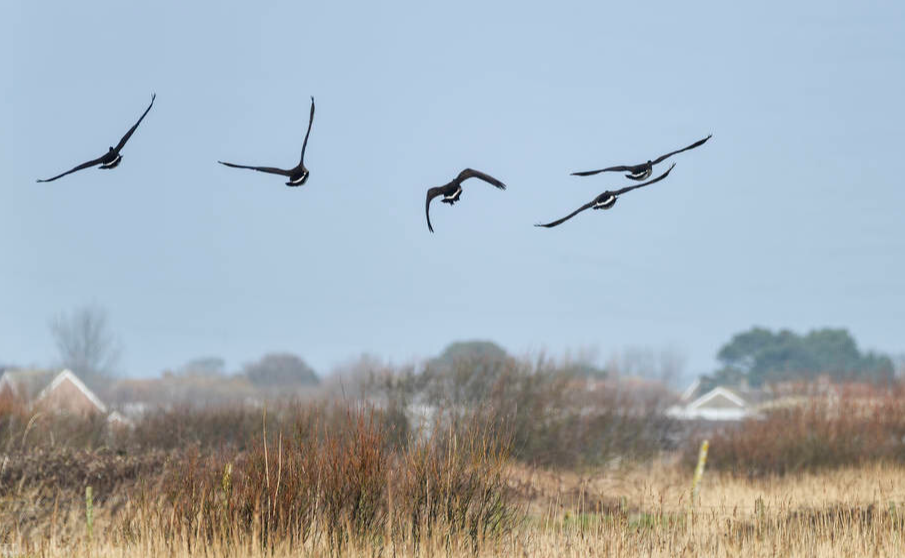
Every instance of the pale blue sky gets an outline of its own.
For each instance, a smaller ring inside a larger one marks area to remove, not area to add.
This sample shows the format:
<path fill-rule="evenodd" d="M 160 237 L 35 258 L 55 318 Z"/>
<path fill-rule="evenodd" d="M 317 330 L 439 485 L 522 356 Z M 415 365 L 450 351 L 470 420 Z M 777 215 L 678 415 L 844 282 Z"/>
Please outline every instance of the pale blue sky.
<path fill-rule="evenodd" d="M 516 353 L 596 346 L 602 357 L 631 345 L 680 348 L 689 358 L 689 372 L 708 372 L 719 344 L 754 324 L 803 330 L 821 326 L 848 327 L 864 348 L 904 352 L 905 188 L 899 172 L 905 124 L 905 2 L 600 2 L 498 3 L 120 2 L 11 0 L 0 6 L 0 89 L 0 362 L 50 364 L 55 354 L 46 322 L 57 313 L 92 301 L 105 306 L 124 347 L 122 366 L 130 375 L 151 375 L 200 355 L 221 355 L 232 370 L 272 349 L 298 352 L 320 372 L 365 350 L 398 362 L 431 355 L 456 338 L 490 338 Z M 601 192 L 627 182 L 617 176 L 569 177 L 569 171 L 639 162 L 713 133 L 709 144 L 679 156 L 668 180 L 622 198 L 612 212 L 587 212 L 555 230 L 536 229 L 531 224 L 560 217 Z M 510 185 L 504 193 L 479 182 L 466 184 L 461 204 L 433 206 L 434 236 L 426 228 L 423 211 L 425 188 L 445 183 L 467 165 L 488 172 Z M 220 167 L 217 159 L 278 166 L 294 166 L 305 130 L 309 94 L 318 102 L 306 160 L 312 175 L 305 187 L 290 190 L 279 177 Z M 104 153 L 142 113 L 154 91 L 158 102 L 123 152 L 124 162 L 115 171 L 86 170 L 45 185 L 34 182 Z"/>

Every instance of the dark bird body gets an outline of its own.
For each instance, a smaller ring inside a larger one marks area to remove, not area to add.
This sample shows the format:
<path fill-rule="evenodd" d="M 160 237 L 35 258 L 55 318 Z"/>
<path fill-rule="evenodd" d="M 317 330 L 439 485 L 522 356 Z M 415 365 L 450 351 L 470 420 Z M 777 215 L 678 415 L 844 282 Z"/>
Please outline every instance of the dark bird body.
<path fill-rule="evenodd" d="M 654 179 L 644 183 L 630 186 L 614 191 L 606 191 L 597 196 L 594 200 L 582 206 L 570 214 L 558 220 L 544 224 L 537 224 L 534 226 L 549 228 L 554 227 L 570 219 L 579 213 L 588 209 L 605 210 L 612 208 L 615 204 L 619 196 L 628 192 L 657 182 L 667 177 L 676 164 L 672 164 L 666 172 Z"/>
<path fill-rule="evenodd" d="M 676 154 L 698 147 L 708 141 L 712 137 L 712 133 L 706 137 L 684 148 L 668 153 L 657 158 L 638 165 L 625 165 L 615 166 L 597 170 L 577 172 L 571 174 L 575 176 L 588 176 L 610 171 L 621 172 L 627 172 L 626 177 L 638 181 L 644 180 L 651 176 L 653 166 Z"/>
<path fill-rule="evenodd" d="M 314 97 L 312 95 L 308 128 L 304 139 L 299 164 L 291 169 L 282 169 L 273 167 L 253 166 L 242 165 L 219 161 L 219 163 L 229 167 L 255 170 L 261 172 L 280 175 L 290 178 L 285 184 L 291 187 L 296 187 L 305 184 L 309 176 L 309 170 L 305 167 L 304 162 L 306 148 L 312 125 L 315 109 Z"/>
<path fill-rule="evenodd" d="M 434 187 L 428 189 L 426 199 L 426 214 L 428 227 L 430 232 L 434 232 L 431 224 L 429 212 L 431 201 L 438 196 L 443 196 L 442 203 L 453 205 L 460 199 L 462 192 L 462 182 L 470 178 L 477 178 L 486 182 L 502 190 L 506 188 L 505 184 L 498 180 L 482 172 L 466 168 L 452 181 L 442 186 Z"/>
<path fill-rule="evenodd" d="M 156 98 L 156 94 L 152 94 L 152 99 L 150 104 L 139 119 L 127 132 L 121 139 L 115 148 L 110 146 L 107 153 L 100 157 L 77 166 L 70 170 L 49 179 L 38 179 L 37 182 L 49 182 L 83 169 L 99 165 L 100 169 L 111 169 L 116 167 L 121 163 L 122 159 L 121 151 L 151 108 Z"/>

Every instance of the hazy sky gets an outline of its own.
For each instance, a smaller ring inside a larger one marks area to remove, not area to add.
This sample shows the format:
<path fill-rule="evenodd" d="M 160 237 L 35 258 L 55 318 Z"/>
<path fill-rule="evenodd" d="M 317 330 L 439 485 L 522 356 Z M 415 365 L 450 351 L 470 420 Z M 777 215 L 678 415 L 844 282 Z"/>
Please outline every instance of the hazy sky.
<path fill-rule="evenodd" d="M 516 352 L 597 347 L 602 357 L 629 346 L 674 347 L 688 355 L 690 372 L 709 372 L 717 348 L 734 333 L 756 324 L 777 328 L 848 327 L 864 348 L 904 352 L 905 188 L 900 172 L 905 124 L 905 3 L 900 1 L 634 2 L 198 2 L 92 2 L 6 0 L 0 8 L 0 363 L 51 364 L 55 355 L 47 321 L 58 312 L 93 302 L 104 306 L 124 346 L 122 367 L 132 375 L 150 375 L 202 355 L 222 355 L 231 370 L 274 349 L 299 353 L 321 373 L 364 350 L 399 362 L 434 354 L 455 338 L 489 338 Z M 531 225 L 561 217 L 605 190 L 628 182 L 615 174 L 578 179 L 569 172 L 642 161 L 710 134 L 707 145 L 674 158 L 677 166 L 668 180 L 623 197 L 612 211 L 590 211 L 553 230 Z M 446 182 L 469 165 L 508 183 L 505 193 L 473 180 L 455 207 L 434 203 L 432 236 L 424 220 L 425 189 Z M 290 167 L 297 162 L 312 94 L 318 107 L 305 161 L 312 174 L 304 188 L 286 188 L 281 177 L 220 167 L 217 160 Z M 106 152 L 141 114 L 154 91 L 158 102 L 123 152 L 124 161 L 115 171 L 86 170 L 49 184 L 34 183 Z"/>

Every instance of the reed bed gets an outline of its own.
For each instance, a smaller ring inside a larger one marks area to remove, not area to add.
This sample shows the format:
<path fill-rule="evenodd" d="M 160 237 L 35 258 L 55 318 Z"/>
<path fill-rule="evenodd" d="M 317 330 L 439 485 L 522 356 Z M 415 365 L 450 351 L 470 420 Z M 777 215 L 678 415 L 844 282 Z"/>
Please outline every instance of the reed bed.
<path fill-rule="evenodd" d="M 13 556 L 453 556 L 905 556 L 905 472 L 899 403 L 892 399 L 878 403 L 836 402 L 830 407 L 781 409 L 763 419 L 716 432 L 711 438 L 710 458 L 695 502 L 690 500 L 695 441 L 681 442 L 688 451 L 635 452 L 636 457 L 567 467 L 523 458 L 529 414 L 509 425 L 500 413 L 440 413 L 428 429 L 404 425 L 391 405 L 377 408 L 354 404 L 326 403 L 212 411 L 178 410 L 152 415 L 130 432 L 116 432 L 92 419 L 78 420 L 32 415 L 15 402 L 0 414 L 0 557 Z"/>
<path fill-rule="evenodd" d="M 173 507 L 171 500 L 159 493 L 125 498 L 107 498 L 94 508 L 94 533 L 88 535 L 83 501 L 57 505 L 27 532 L 16 530 L 15 523 L 27 523 L 29 492 L 19 495 L 18 506 L 9 495 L 4 498 L 2 517 L 2 550 L 6 556 L 263 556 L 784 556 L 902 556 L 905 550 L 905 468 L 878 465 L 821 472 L 750 479 L 727 473 L 705 474 L 699 504 L 690 507 L 687 496 L 689 472 L 676 464 L 661 464 L 627 469 L 565 474 L 516 466 L 506 466 L 510 503 L 522 513 L 505 529 L 473 537 L 467 529 L 439 528 L 449 524 L 438 514 L 434 518 L 398 513 L 394 495 L 392 519 L 364 537 L 352 514 L 344 516 L 337 524 L 339 532 L 330 532 L 330 521 L 313 521 L 305 537 L 292 538 L 287 531 L 276 537 L 268 536 L 268 521 L 267 494 L 276 494 L 276 487 L 261 491 L 260 505 L 246 518 L 221 516 L 200 497 L 193 521 Z M 412 536 L 415 522 L 421 525 L 421 537 Z M 412 509 L 410 502 L 398 509 Z"/>

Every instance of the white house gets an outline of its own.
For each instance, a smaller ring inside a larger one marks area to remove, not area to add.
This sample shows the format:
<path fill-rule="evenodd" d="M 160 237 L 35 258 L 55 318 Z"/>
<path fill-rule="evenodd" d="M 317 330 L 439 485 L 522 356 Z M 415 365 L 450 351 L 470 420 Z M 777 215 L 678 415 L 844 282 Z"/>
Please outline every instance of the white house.
<path fill-rule="evenodd" d="M 667 415 L 680 420 L 733 421 L 738 421 L 753 416 L 752 405 L 736 392 L 724 387 L 717 387 L 689 401 L 687 399 L 695 395 L 699 384 L 697 380 L 683 395 L 683 403 L 671 407 L 666 411 Z"/>

